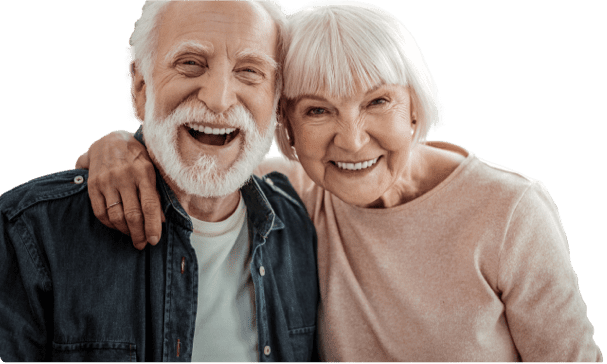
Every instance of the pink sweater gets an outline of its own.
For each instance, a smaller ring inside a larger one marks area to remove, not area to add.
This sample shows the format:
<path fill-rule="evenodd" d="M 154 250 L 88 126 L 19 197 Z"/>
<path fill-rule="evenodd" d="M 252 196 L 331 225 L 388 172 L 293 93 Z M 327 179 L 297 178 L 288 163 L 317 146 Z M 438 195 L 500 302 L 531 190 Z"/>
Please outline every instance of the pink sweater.
<path fill-rule="evenodd" d="M 603 359 L 593 339 L 593 328 L 586 316 L 586 307 L 580 295 L 575 274 L 570 263 L 568 247 L 555 204 L 541 185 L 520 175 L 490 166 L 460 148 L 444 143 L 429 143 L 433 146 L 457 151 L 468 157 L 448 178 L 428 193 L 404 205 L 387 209 L 367 209 L 349 205 L 314 184 L 307 176 L 299 164 L 278 160 L 265 161 L 258 172 L 277 170 L 287 175 L 302 198 L 317 229 L 321 302 L 319 310 L 319 331 L 321 358 L 326 361 L 591 361 Z"/>

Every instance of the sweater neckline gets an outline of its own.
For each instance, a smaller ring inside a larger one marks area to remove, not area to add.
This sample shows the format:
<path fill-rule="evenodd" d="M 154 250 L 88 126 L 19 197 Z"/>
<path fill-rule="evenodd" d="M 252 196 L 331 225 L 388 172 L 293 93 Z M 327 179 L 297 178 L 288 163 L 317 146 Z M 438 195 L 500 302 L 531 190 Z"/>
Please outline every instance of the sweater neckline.
<path fill-rule="evenodd" d="M 419 205 L 439 194 L 462 174 L 477 158 L 474 154 L 470 153 L 465 149 L 453 144 L 445 142 L 426 142 L 427 145 L 440 149 L 451 151 L 463 155 L 465 158 L 455 170 L 445 179 L 428 192 L 410 201 L 400 205 L 388 208 L 370 208 L 357 206 L 346 203 L 330 192 L 325 190 L 330 196 L 334 204 L 347 209 L 351 209 L 359 213 L 368 214 L 379 214 L 377 215 L 391 214 L 415 208 Z"/>

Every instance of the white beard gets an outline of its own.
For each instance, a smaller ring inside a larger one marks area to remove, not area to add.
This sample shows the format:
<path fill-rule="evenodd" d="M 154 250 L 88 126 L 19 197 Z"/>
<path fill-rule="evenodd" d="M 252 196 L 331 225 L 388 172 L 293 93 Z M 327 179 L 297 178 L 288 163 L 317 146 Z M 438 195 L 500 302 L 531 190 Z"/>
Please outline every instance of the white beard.
<path fill-rule="evenodd" d="M 170 179 L 182 190 L 187 194 L 202 197 L 219 197 L 228 195 L 239 190 L 247 181 L 268 152 L 270 148 L 276 123 L 276 113 L 273 114 L 268 130 L 262 135 L 258 130 L 256 124 L 250 112 L 240 104 L 229 109 L 226 113 L 219 115 L 211 111 L 202 103 L 192 99 L 182 102 L 170 115 L 163 119 L 157 119 L 155 112 L 155 97 L 152 87 L 148 85 L 145 109 L 145 121 L 143 125 L 143 133 L 147 148 L 151 151 L 159 166 Z M 185 165 L 177 149 L 177 132 L 179 127 L 190 122 L 220 123 L 240 129 L 240 135 L 243 139 L 239 156 L 231 166 L 226 166 L 224 171 L 220 172 L 218 167 L 222 162 L 215 157 L 202 154 L 193 165 Z"/>

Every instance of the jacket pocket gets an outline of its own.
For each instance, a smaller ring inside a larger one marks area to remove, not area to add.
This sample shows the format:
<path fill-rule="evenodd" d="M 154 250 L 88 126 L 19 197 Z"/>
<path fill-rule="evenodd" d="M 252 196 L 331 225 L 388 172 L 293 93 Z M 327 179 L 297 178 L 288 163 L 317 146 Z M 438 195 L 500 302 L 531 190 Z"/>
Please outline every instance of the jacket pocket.
<path fill-rule="evenodd" d="M 315 352 L 316 350 L 314 341 L 316 333 L 316 326 L 290 330 L 288 331 L 294 357 L 289 359 L 289 361 L 307 362 L 312 361 L 316 361 L 320 360 L 316 356 Z"/>
<path fill-rule="evenodd" d="M 136 344 L 121 342 L 87 342 L 64 344 L 60 344 L 53 342 L 53 361 L 78 362 L 90 361 L 97 362 L 122 362 L 137 361 L 136 352 Z"/>

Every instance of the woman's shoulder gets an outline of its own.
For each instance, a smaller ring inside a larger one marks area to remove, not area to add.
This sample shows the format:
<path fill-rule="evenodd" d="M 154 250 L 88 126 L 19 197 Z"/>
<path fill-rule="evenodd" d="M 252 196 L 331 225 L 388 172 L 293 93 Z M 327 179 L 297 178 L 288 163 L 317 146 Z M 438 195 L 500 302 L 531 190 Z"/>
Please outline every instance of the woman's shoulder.
<path fill-rule="evenodd" d="M 489 185 L 496 187 L 508 189 L 523 190 L 538 182 L 531 178 L 506 167 L 491 162 L 481 158 L 461 147 L 450 143 L 433 141 L 431 142 L 426 142 L 426 145 L 436 150 L 444 156 L 444 159 L 449 159 L 452 163 L 457 165 L 453 172 L 463 179 L 465 179 L 467 184 L 472 184 Z"/>
<path fill-rule="evenodd" d="M 259 166 L 254 170 L 254 174 L 261 177 L 269 173 L 277 171 L 287 176 L 291 184 L 299 195 L 303 197 L 303 192 L 314 186 L 314 182 L 310 179 L 299 162 L 290 160 L 280 157 L 276 157 L 272 158 L 268 158 L 261 162 Z"/>

